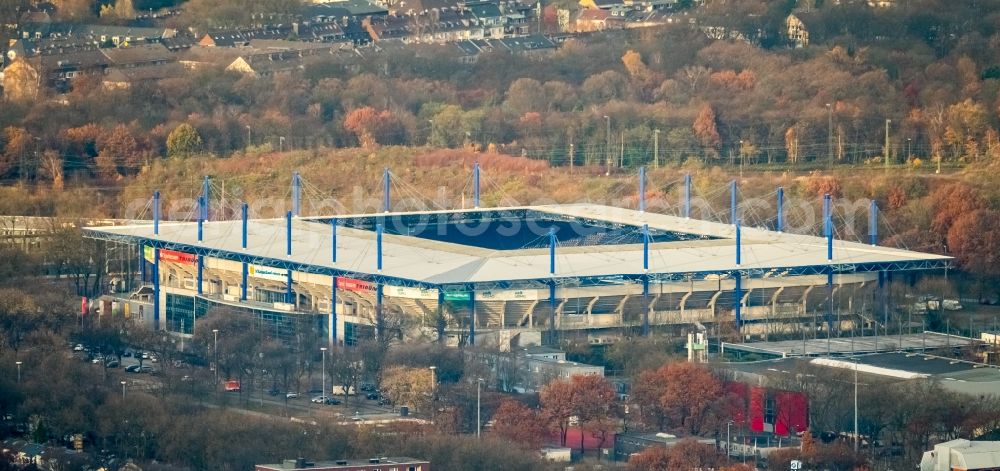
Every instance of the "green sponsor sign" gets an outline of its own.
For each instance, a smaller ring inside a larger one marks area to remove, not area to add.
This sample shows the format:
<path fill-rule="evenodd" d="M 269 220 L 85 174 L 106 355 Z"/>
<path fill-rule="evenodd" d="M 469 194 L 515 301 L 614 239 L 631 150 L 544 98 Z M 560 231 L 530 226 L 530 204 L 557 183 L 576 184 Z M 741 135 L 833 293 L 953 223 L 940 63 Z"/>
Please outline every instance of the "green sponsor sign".
<path fill-rule="evenodd" d="M 471 301 L 471 293 L 466 291 L 457 291 L 455 292 L 445 292 L 443 296 L 445 301 Z"/>
<path fill-rule="evenodd" d="M 154 261 L 154 252 L 152 247 L 150 246 L 144 246 L 143 249 L 144 259 L 148 262 L 153 263 Z"/>

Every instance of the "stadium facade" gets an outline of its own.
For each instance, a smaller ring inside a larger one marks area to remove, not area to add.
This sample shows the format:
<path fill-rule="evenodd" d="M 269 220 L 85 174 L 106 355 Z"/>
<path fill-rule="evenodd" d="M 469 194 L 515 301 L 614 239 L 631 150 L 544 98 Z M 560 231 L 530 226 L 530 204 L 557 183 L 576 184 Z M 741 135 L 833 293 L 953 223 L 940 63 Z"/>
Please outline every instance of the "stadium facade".
<path fill-rule="evenodd" d="M 782 232 L 781 200 L 774 228 L 740 227 L 733 190 L 733 224 L 690 219 L 690 178 L 685 185 L 686 204 L 680 217 L 645 211 L 644 197 L 636 210 L 591 204 L 552 205 L 403 212 L 391 212 L 387 183 L 383 212 L 323 217 L 299 217 L 299 193 L 293 184 L 292 211 L 280 219 L 251 219 L 244 203 L 240 220 L 208 220 L 208 200 L 200 198 L 196 222 L 159 221 L 159 195 L 153 196 L 154 222 L 87 229 L 87 236 L 129 246 L 138 259 L 149 309 L 140 316 L 153 327 L 185 336 L 194 334 L 200 319 L 216 308 L 252 314 L 273 337 L 287 341 L 306 331 L 322 337 L 331 345 L 351 345 L 368 336 L 445 339 L 451 343 L 506 345 L 521 338 L 549 342 L 560 336 L 587 337 L 593 343 L 613 341 L 623 336 L 729 326 L 749 335 L 802 329 L 835 329 L 861 319 L 872 319 L 886 298 L 879 288 L 889 272 L 947 268 L 949 257 L 877 246 L 872 222 L 871 244 L 834 239 L 828 197 L 824 209 L 824 237 Z M 477 180 L 474 206 L 479 206 Z"/>

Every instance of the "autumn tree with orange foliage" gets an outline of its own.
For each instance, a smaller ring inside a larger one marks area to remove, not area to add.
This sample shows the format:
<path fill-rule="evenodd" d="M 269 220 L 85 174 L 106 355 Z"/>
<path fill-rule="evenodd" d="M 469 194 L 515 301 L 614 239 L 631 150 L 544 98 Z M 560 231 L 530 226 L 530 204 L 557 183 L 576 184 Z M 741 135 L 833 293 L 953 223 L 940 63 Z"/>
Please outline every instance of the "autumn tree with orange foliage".
<path fill-rule="evenodd" d="M 693 439 L 684 439 L 670 447 L 660 446 L 652 446 L 631 457 L 628 462 L 628 469 L 638 471 L 673 471 L 682 470 L 713 469 L 724 463 L 724 459 L 712 445 L 700 443 Z"/>
<path fill-rule="evenodd" d="M 701 108 L 698 115 L 695 120 L 693 126 L 694 133 L 703 147 L 704 151 L 709 157 L 718 158 L 721 144 L 721 138 L 718 131 L 715 112 L 710 104 L 704 104 Z"/>
<path fill-rule="evenodd" d="M 543 441 L 546 430 L 546 423 L 537 410 L 531 408 L 519 401 L 511 399 L 504 399 L 500 404 L 492 417 L 493 424 L 490 433 L 498 436 L 506 440 L 523 446 L 529 449 L 536 449 Z"/>
<path fill-rule="evenodd" d="M 671 428 L 682 428 L 689 433 L 696 434 L 702 433 L 712 428 L 713 417 L 725 415 L 721 413 L 712 414 L 712 407 L 724 398 L 722 384 L 709 370 L 698 364 L 685 362 L 668 363 L 656 370 L 642 371 L 632 386 L 631 399 L 639 408 L 641 417 L 644 423 L 660 430 Z"/>
<path fill-rule="evenodd" d="M 389 110 L 378 111 L 371 107 L 357 108 L 348 113 L 344 120 L 344 128 L 356 136 L 362 148 L 371 148 L 378 144 L 394 144 L 403 142 L 405 137 L 405 130 L 400 120 Z"/>
<path fill-rule="evenodd" d="M 949 251 L 956 259 L 961 267 L 975 274 L 993 276 L 1000 275 L 1000 212 L 986 209 L 979 209 L 968 213 L 963 214 L 956 219 L 948 230 L 947 239 Z"/>
<path fill-rule="evenodd" d="M 5 128 L 2 134 L 0 134 L 0 141 L 2 152 L 0 152 L 0 178 L 23 162 L 32 145 L 33 137 L 26 129 L 14 126 Z M 22 173 L 26 169 L 18 168 L 18 173 Z"/>
<path fill-rule="evenodd" d="M 936 190 L 929 197 L 934 216 L 931 222 L 931 229 L 935 232 L 942 235 L 948 234 L 952 225 L 959 217 L 977 210 L 986 208 L 986 204 L 979 192 L 975 189 L 963 183 L 952 183 Z"/>
<path fill-rule="evenodd" d="M 582 429 L 591 429 L 596 425 L 602 425 L 614 412 L 615 391 L 612 385 L 603 376 L 591 375 L 575 375 L 567 380 L 555 379 L 542 388 L 539 395 L 543 413 L 550 423 L 560 433 L 560 444 L 565 447 L 570 418 L 575 416 Z M 584 448 L 583 435 L 581 430 L 581 452 Z"/>

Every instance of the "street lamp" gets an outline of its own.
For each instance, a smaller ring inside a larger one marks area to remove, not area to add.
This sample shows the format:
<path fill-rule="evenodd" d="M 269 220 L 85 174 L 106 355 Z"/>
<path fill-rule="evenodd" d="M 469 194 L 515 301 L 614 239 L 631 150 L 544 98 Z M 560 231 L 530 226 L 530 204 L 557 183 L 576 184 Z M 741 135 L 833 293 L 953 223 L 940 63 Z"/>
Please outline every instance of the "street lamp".
<path fill-rule="evenodd" d="M 483 383 L 483 378 L 477 378 L 477 439 L 481 438 L 481 387 Z"/>
<path fill-rule="evenodd" d="M 606 120 L 606 151 L 607 167 L 606 176 L 609 176 L 610 174 L 612 162 L 611 153 L 611 120 L 609 116 L 606 115 L 602 117 Z"/>
<path fill-rule="evenodd" d="M 282 152 L 283 150 L 283 142 L 285 141 L 285 137 L 283 136 L 279 136 L 279 152 Z"/>
<path fill-rule="evenodd" d="M 890 156 L 891 152 L 890 143 L 890 129 L 891 119 L 885 119 L 885 147 L 884 151 L 885 163 L 885 169 L 887 173 L 890 165 Z"/>
<path fill-rule="evenodd" d="M 214 343 L 213 351 L 214 357 L 215 386 L 216 389 L 218 385 L 218 372 L 219 368 L 218 361 L 218 337 L 219 329 L 213 329 Z"/>
<path fill-rule="evenodd" d="M 247 147 L 253 146 L 252 145 L 251 126 L 249 125 L 244 126 L 247 130 L 247 136 L 248 134 L 247 143 Z"/>
<path fill-rule="evenodd" d="M 654 168 L 659 168 L 659 138 L 660 130 L 655 128 L 654 133 Z"/>
<path fill-rule="evenodd" d="M 826 103 L 826 107 L 828 111 L 828 151 L 829 167 L 832 169 L 834 162 L 833 142 L 832 135 L 833 128 L 832 125 L 832 107 L 831 103 Z"/>
<path fill-rule="evenodd" d="M 741 180 L 743 176 L 743 167 L 745 154 L 744 151 L 744 140 L 740 138 L 739 143 L 739 163 L 740 161 L 739 169 L 739 173 Z"/>
<path fill-rule="evenodd" d="M 126 391 L 126 386 L 127 382 L 124 380 L 123 379 L 120 383 L 122 387 L 122 396 L 123 400 L 125 399 Z"/>
<path fill-rule="evenodd" d="M 17 384 L 19 384 L 20 386 L 21 380 L 21 369 L 22 361 L 17 361 L 15 362 L 17 369 Z"/>
<path fill-rule="evenodd" d="M 436 387 L 436 366 L 431 366 L 429 367 L 431 374 L 431 385 L 432 389 L 431 393 L 432 401 L 433 401 L 435 397 Z"/>
<path fill-rule="evenodd" d="M 322 396 L 326 396 L 327 392 L 326 387 L 326 366 L 325 368 L 326 361 L 326 357 L 327 347 L 321 347 L 320 349 L 322 353 Z"/>

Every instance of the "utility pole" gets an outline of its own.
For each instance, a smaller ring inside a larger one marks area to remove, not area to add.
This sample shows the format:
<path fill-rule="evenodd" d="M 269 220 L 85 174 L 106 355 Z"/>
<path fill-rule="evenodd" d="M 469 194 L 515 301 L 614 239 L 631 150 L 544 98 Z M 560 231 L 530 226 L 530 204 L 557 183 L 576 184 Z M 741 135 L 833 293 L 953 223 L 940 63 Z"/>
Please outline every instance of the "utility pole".
<path fill-rule="evenodd" d="M 606 146 L 605 150 L 607 167 L 606 176 L 609 176 L 610 174 L 612 162 L 611 151 L 611 136 L 610 132 L 611 124 L 610 117 L 606 115 L 603 117 L 606 121 Z"/>
<path fill-rule="evenodd" d="M 654 131 L 654 168 L 659 168 L 659 152 L 658 139 L 660 132 L 659 128 Z"/>
<path fill-rule="evenodd" d="M 483 382 L 483 378 L 477 378 L 477 439 L 482 437 L 481 436 L 481 389 Z"/>
<path fill-rule="evenodd" d="M 571 174 L 574 167 L 574 143 L 570 141 L 569 146 L 569 153 L 568 157 L 569 165 L 571 172 Z"/>
<path fill-rule="evenodd" d="M 621 132 L 621 137 L 620 154 L 618 167 L 620 168 L 624 168 L 624 154 L 625 140 L 624 131 Z"/>
<path fill-rule="evenodd" d="M 833 131 L 832 120 L 832 107 L 831 103 L 826 103 L 826 107 L 828 111 L 828 150 L 829 168 L 832 169 L 834 164 L 834 160 L 833 139 L 832 135 Z"/>
<path fill-rule="evenodd" d="M 885 123 L 885 146 L 884 150 L 885 170 L 887 174 L 890 166 L 890 155 L 891 151 L 890 146 L 890 129 L 889 131 L 891 120 L 886 118 Z"/>
<path fill-rule="evenodd" d="M 859 443 L 860 439 L 859 435 L 858 416 L 858 358 L 854 358 L 855 367 L 854 370 L 854 450 L 856 455 L 859 451 Z"/>

